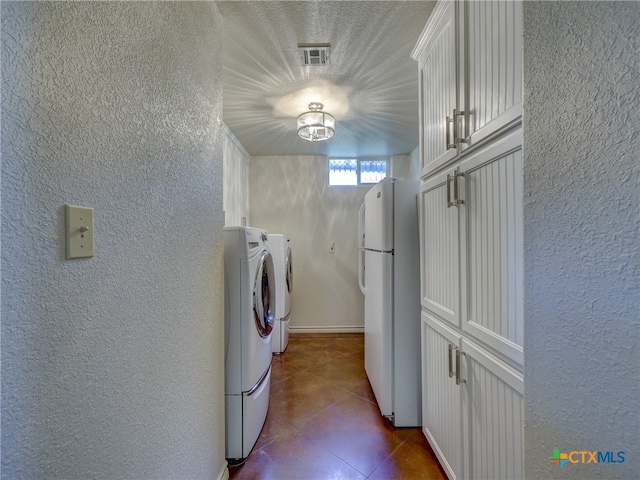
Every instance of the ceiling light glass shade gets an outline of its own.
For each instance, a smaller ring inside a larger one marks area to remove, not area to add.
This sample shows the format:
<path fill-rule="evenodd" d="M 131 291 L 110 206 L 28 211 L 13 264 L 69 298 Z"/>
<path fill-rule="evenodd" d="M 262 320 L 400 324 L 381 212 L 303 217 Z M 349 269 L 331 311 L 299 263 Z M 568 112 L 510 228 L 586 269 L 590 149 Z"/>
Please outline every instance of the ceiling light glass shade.
<path fill-rule="evenodd" d="M 322 111 L 323 106 L 321 103 L 313 102 L 309 104 L 309 111 L 298 116 L 297 121 L 297 134 L 302 138 L 309 141 L 322 141 L 330 139 L 335 134 L 335 118 L 330 114 Z"/>

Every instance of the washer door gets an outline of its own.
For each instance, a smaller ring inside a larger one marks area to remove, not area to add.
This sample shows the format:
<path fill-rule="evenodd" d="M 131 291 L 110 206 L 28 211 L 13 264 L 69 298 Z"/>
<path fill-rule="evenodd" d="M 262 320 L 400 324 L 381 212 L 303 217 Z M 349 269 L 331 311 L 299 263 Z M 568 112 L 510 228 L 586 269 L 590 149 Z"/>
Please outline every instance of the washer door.
<path fill-rule="evenodd" d="M 273 262 L 271 254 L 266 250 L 262 253 L 256 273 L 256 277 L 254 282 L 253 299 L 253 314 L 257 330 L 261 337 L 265 338 L 269 336 L 273 328 L 274 318 L 274 312 L 275 288 Z"/>
<path fill-rule="evenodd" d="M 292 292 L 292 259 L 291 250 L 288 246 L 285 262 L 285 278 L 287 290 L 289 294 Z"/>

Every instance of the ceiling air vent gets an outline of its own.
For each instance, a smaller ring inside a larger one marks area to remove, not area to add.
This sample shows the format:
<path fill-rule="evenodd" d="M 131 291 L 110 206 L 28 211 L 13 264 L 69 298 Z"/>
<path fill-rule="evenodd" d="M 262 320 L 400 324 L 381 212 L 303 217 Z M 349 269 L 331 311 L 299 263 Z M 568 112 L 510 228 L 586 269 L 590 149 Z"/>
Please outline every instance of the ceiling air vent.
<path fill-rule="evenodd" d="M 302 65 L 307 66 L 317 66 L 328 65 L 330 62 L 330 52 L 331 48 L 329 43 L 324 43 L 320 44 L 299 44 L 298 47 L 300 54 Z"/>

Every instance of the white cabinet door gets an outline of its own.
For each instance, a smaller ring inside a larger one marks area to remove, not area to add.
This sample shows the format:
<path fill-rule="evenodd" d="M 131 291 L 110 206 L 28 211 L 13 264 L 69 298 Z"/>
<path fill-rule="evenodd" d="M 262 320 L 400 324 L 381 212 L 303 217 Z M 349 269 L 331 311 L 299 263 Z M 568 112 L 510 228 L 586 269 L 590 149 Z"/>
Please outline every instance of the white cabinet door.
<path fill-rule="evenodd" d="M 419 43 L 414 50 L 413 56 L 419 63 L 421 108 L 420 112 L 422 143 L 421 141 L 422 176 L 456 156 L 456 148 L 449 145 L 453 143 L 451 126 L 447 121 L 447 117 L 451 117 L 457 101 L 456 94 L 456 25 L 455 18 L 456 6 L 455 2 L 444 1 L 438 4 L 432 15 Z"/>
<path fill-rule="evenodd" d="M 464 478 L 481 479 L 520 479 L 524 477 L 523 467 L 524 457 L 523 439 L 524 407 L 524 384 L 522 375 L 472 343 L 463 338 L 461 348 L 463 354 L 461 364 L 461 373 L 466 382 L 462 386 L 462 410 L 467 417 L 463 420 L 463 436 L 466 440 L 464 466 Z"/>
<path fill-rule="evenodd" d="M 474 337 L 494 350 L 500 355 L 522 368 L 523 364 L 523 237 L 522 210 L 522 134 L 520 129 L 469 155 L 459 166 L 464 175 L 460 181 L 465 203 L 459 207 L 461 249 L 461 322 L 464 333 Z"/>
<path fill-rule="evenodd" d="M 522 7 L 521 1 L 463 1 L 465 27 L 460 30 L 460 44 L 465 46 L 465 55 L 460 65 L 461 77 L 460 89 L 465 99 L 459 108 L 465 111 L 464 136 L 466 140 L 459 145 L 461 151 L 474 145 L 510 125 L 521 116 L 522 94 Z"/>
<path fill-rule="evenodd" d="M 421 185 L 420 196 L 420 203 L 421 301 L 423 308 L 427 309 L 456 327 L 460 327 L 459 312 L 459 244 L 458 209 L 454 207 L 448 208 L 448 190 L 451 186 L 445 173 L 433 177 Z"/>
<path fill-rule="evenodd" d="M 490 140 L 516 125 L 521 119 L 522 105 L 522 5 L 520 0 L 498 1 L 450 1 L 439 1 L 411 55 L 418 61 L 420 77 L 421 165 L 421 177 L 428 176 L 467 150 Z"/>
<path fill-rule="evenodd" d="M 462 464 L 463 452 L 461 420 L 462 416 L 460 387 L 456 385 L 455 376 L 450 375 L 455 365 L 455 351 L 449 346 L 460 347 L 460 336 L 430 315 L 423 311 L 422 318 L 422 374 L 423 378 L 422 407 L 423 431 L 437 456 L 443 468 L 450 479 L 462 478 Z"/>

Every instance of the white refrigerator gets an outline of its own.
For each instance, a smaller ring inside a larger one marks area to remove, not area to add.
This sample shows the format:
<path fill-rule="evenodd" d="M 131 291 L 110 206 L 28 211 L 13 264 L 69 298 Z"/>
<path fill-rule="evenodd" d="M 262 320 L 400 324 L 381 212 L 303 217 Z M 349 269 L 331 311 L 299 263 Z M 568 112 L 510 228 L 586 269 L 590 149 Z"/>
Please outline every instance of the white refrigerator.
<path fill-rule="evenodd" d="M 417 204 L 419 181 L 386 178 L 366 193 L 364 203 L 360 210 L 358 222 L 359 252 L 359 286 L 365 298 L 365 369 L 382 415 L 390 419 L 395 427 L 413 427 L 421 425 L 420 291 L 419 286 L 419 242 Z"/>

